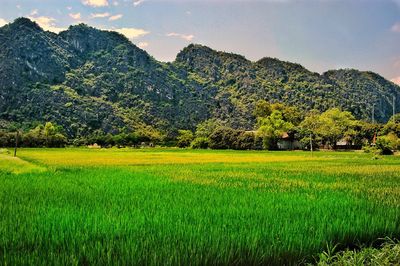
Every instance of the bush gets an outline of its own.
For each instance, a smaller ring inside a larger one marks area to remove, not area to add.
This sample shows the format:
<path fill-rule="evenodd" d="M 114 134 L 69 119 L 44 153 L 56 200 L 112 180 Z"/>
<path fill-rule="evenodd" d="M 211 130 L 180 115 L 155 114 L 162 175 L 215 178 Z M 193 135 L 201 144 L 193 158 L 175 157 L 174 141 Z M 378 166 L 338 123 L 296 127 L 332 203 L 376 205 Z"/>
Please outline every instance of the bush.
<path fill-rule="evenodd" d="M 262 149 L 262 139 L 256 136 L 255 132 L 246 131 L 233 129 L 228 127 L 219 127 L 214 130 L 208 139 L 208 147 L 212 149 L 226 149 L 243 150 Z"/>
<path fill-rule="evenodd" d="M 379 152 L 375 146 L 371 146 L 368 144 L 364 146 L 363 145 L 362 149 L 364 152 L 365 153 L 370 153 L 372 154 L 379 153 Z"/>
<path fill-rule="evenodd" d="M 386 242 L 382 244 L 380 248 L 366 247 L 356 250 L 349 250 L 349 249 L 335 253 L 335 247 L 329 249 L 320 254 L 319 259 L 317 265 L 341 265 L 339 266 L 348 265 L 399 265 L 400 261 L 400 244 L 396 241 L 386 238 Z"/>
<path fill-rule="evenodd" d="M 78 138 L 77 138 L 73 140 L 71 144 L 73 145 L 71 146 L 78 147 L 84 146 L 88 145 L 88 140 L 86 138 L 82 137 Z"/>
<path fill-rule="evenodd" d="M 189 130 L 179 130 L 178 133 L 179 134 L 177 138 L 178 142 L 177 143 L 178 147 L 182 148 L 189 147 L 194 138 L 193 133 Z"/>
<path fill-rule="evenodd" d="M 380 153 L 383 155 L 392 155 L 394 149 L 393 144 L 387 136 L 381 136 L 377 138 L 376 142 L 376 146 L 379 151 L 380 149 Z"/>
<path fill-rule="evenodd" d="M 210 135 L 209 140 L 209 147 L 213 149 L 234 149 L 237 145 L 236 146 L 237 139 L 240 133 L 238 131 L 231 128 L 225 127 L 219 127 Z"/>
<path fill-rule="evenodd" d="M 389 141 L 391 144 L 393 150 L 399 150 L 400 148 L 400 138 L 393 132 L 391 132 L 386 136 Z"/>
<path fill-rule="evenodd" d="M 251 150 L 256 148 L 256 145 L 255 134 L 252 132 L 241 131 L 235 143 L 234 148 L 234 149 L 243 150 Z"/>
<path fill-rule="evenodd" d="M 49 122 L 44 125 L 39 125 L 33 129 L 26 133 L 20 136 L 20 146 L 29 147 L 64 147 L 67 143 L 67 139 L 61 132 L 61 128 L 58 126 Z"/>
<path fill-rule="evenodd" d="M 0 131 L 0 147 L 13 147 L 15 144 L 15 139 L 16 133 L 8 132 L 4 132 Z"/>
<path fill-rule="evenodd" d="M 67 143 L 67 138 L 63 135 L 59 133 L 57 133 L 47 138 L 47 142 L 46 146 L 49 147 L 58 147 L 56 148 L 64 147 Z"/>
<path fill-rule="evenodd" d="M 208 138 L 202 137 L 198 137 L 194 139 L 191 144 L 191 148 L 196 149 L 207 149 L 209 145 L 209 141 Z"/>

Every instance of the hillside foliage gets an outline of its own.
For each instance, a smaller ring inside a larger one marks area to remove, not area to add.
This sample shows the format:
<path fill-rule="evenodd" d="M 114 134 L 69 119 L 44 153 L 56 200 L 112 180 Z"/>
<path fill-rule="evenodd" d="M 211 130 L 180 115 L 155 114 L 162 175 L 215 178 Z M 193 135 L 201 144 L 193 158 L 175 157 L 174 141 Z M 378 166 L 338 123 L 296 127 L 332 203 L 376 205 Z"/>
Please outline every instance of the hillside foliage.
<path fill-rule="evenodd" d="M 181 130 L 195 131 L 198 126 L 206 121 L 216 121 L 219 125 L 241 131 L 255 131 L 258 119 L 256 104 L 261 100 L 270 103 L 281 103 L 294 108 L 289 115 L 296 115 L 313 110 L 323 112 L 334 107 L 352 113 L 356 119 L 371 121 L 373 116 L 377 122 L 386 122 L 392 116 L 392 96 L 396 97 L 396 104 L 400 107 L 400 87 L 374 73 L 347 69 L 329 71 L 323 74 L 314 73 L 297 64 L 266 57 L 256 62 L 249 61 L 244 56 L 213 50 L 205 46 L 192 44 L 180 51 L 174 62 L 168 63 L 159 62 L 119 33 L 99 30 L 84 24 L 70 26 L 68 30 L 55 34 L 44 30 L 27 18 L 20 18 L 0 28 L 0 129 L 7 130 L 17 128 L 27 131 L 47 122 L 62 126 L 64 135 L 70 139 L 80 139 L 95 135 L 115 135 L 149 131 L 167 138 L 176 138 Z M 296 126 L 303 117 L 293 117 L 294 121 L 288 121 Z"/>

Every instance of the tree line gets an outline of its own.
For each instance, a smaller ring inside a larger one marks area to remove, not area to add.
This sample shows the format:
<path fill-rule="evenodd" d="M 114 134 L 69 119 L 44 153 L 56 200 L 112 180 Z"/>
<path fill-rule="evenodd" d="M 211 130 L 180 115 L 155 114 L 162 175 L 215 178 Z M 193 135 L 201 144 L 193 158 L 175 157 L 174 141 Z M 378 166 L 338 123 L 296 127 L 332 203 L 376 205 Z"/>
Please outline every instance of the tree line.
<path fill-rule="evenodd" d="M 222 149 L 260 149 L 275 150 L 279 149 L 279 142 L 283 140 L 290 142 L 298 142 L 300 147 L 306 150 L 323 148 L 327 149 L 348 148 L 369 150 L 374 147 L 382 153 L 389 154 L 400 149 L 400 113 L 395 115 L 385 124 L 374 123 L 358 120 L 349 111 L 342 111 L 336 107 L 321 113 L 317 110 L 312 110 L 306 113 L 301 112 L 298 108 L 280 103 L 270 103 L 264 100 L 259 100 L 255 107 L 254 114 L 257 118 L 255 129 L 251 131 L 237 130 L 230 128 L 215 120 L 208 120 L 198 125 L 195 132 L 188 130 L 179 130 L 177 146 L 182 147 Z"/>
<path fill-rule="evenodd" d="M 144 127 L 132 132 L 124 132 L 116 134 L 105 133 L 101 131 L 96 131 L 88 135 L 71 140 L 67 138 L 63 131 L 62 127 L 50 122 L 38 125 L 30 130 L 20 133 L 19 146 L 26 147 L 49 147 L 82 146 L 94 144 L 104 147 L 136 147 L 146 145 L 175 146 L 183 148 L 208 149 L 261 150 L 259 149 L 275 150 L 279 149 L 279 143 L 283 141 L 291 143 L 296 142 L 298 146 L 306 150 L 324 148 L 328 149 L 347 148 L 359 149 L 363 147 L 367 150 L 375 148 L 386 155 L 400 149 L 400 113 L 395 115 L 385 124 L 374 123 L 358 120 L 348 111 L 343 111 L 337 108 L 333 108 L 321 113 L 317 110 L 312 110 L 306 113 L 302 112 L 298 108 L 280 103 L 271 103 L 261 100 L 256 103 L 253 115 L 257 118 L 253 130 L 234 129 L 222 121 L 214 119 L 210 119 L 198 124 L 196 130 L 178 130 L 176 137 L 168 137 L 161 132 L 151 127 Z M 14 145 L 16 136 L 15 131 L 0 131 L 0 147 L 10 147 Z"/>

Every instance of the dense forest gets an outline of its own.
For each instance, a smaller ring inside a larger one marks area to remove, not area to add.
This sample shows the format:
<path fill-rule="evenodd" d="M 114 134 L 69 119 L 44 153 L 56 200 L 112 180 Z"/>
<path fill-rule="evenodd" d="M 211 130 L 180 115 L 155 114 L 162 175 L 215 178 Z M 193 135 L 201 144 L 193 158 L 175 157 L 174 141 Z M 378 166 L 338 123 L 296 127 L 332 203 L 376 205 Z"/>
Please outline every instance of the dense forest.
<path fill-rule="evenodd" d="M 192 44 L 182 50 L 172 63 L 159 62 L 119 33 L 99 30 L 83 24 L 72 26 L 67 30 L 57 34 L 46 31 L 27 18 L 19 18 L 0 28 L 0 128 L 4 144 L 11 139 L 17 129 L 24 133 L 26 146 L 44 145 L 53 146 L 69 144 L 84 145 L 95 142 L 105 145 L 136 145 L 143 142 L 154 143 L 177 141 L 179 146 L 226 148 L 276 148 L 276 140 L 282 132 L 289 133 L 289 137 L 301 140 L 309 133 L 304 125 L 313 115 L 323 119 L 325 114 L 331 112 L 331 116 L 345 114 L 342 118 L 350 119 L 352 126 L 334 137 L 327 137 L 320 133 L 311 136 L 318 144 L 334 146 L 338 138 L 352 139 L 351 129 L 361 133 L 362 124 L 375 128 L 367 134 L 358 138 L 371 140 L 376 132 L 382 135 L 390 134 L 383 129 L 392 115 L 392 98 L 396 99 L 395 105 L 400 106 L 400 87 L 375 73 L 350 69 L 332 70 L 322 74 L 314 73 L 297 64 L 266 57 L 254 63 L 240 55 L 216 51 L 204 46 Z M 225 138 L 242 139 L 241 144 L 221 141 Z M 296 117 L 287 118 L 294 109 Z M 275 129 L 274 122 L 284 123 Z M 381 126 L 372 122 L 380 122 Z M 354 121 L 359 121 L 357 127 Z"/>

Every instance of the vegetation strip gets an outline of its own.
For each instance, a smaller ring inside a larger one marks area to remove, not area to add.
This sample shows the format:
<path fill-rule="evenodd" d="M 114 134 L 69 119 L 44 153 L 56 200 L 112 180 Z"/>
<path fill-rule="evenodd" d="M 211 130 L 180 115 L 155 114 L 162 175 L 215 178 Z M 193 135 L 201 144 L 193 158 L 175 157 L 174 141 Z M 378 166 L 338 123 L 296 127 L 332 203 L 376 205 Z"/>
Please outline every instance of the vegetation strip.
<path fill-rule="evenodd" d="M 371 155 L 351 152 L 336 153 L 328 152 L 316 152 L 313 157 L 305 152 L 206 151 L 167 149 L 121 150 L 57 149 L 22 149 L 19 154 L 23 158 L 49 166 L 49 171 L 34 170 L 17 174 L 4 169 L 18 169 L 21 160 L 0 160 L 4 167 L 0 167 L 0 236 L 0 261 L 4 264 L 82 264 L 213 265 L 297 264 L 301 262 L 315 262 L 315 258 L 330 245 L 352 246 L 359 243 L 370 244 L 380 237 L 397 237 L 400 233 L 400 165 L 398 156 L 384 157 L 380 160 L 371 160 Z M 75 159 L 75 164 L 62 160 L 70 157 Z M 166 158 L 169 164 L 161 164 Z"/>

